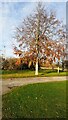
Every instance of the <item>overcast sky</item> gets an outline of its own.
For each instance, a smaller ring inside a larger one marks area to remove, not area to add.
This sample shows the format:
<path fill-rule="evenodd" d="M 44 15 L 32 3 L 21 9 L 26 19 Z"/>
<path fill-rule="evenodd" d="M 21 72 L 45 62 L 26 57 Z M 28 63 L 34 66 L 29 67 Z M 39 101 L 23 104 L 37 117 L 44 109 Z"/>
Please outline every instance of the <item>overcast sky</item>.
<path fill-rule="evenodd" d="M 0 55 L 1 55 L 3 51 L 5 54 L 5 56 L 9 57 L 13 56 L 13 50 L 12 45 L 14 42 L 13 38 L 15 27 L 20 25 L 23 20 L 25 17 L 33 12 L 37 4 L 36 2 L 33 2 L 36 1 L 38 0 L 33 0 L 34 1 L 32 2 L 30 1 L 32 0 L 28 1 L 30 0 L 25 0 L 27 2 L 24 2 L 24 0 L 19 0 L 20 1 L 18 2 L 15 1 L 19 1 L 17 0 L 13 0 L 13 2 L 12 2 L 9 0 L 5 1 L 7 0 L 2 0 L 2 2 L 0 2 Z M 56 10 L 57 16 L 57 18 L 64 22 L 66 25 L 66 0 L 59 0 L 61 2 L 57 2 L 59 1 L 57 0 L 55 0 L 55 3 L 54 0 L 46 0 L 45 1 L 45 3 L 44 4 L 48 6 L 49 9 L 53 9 Z M 5 48 L 4 50 L 4 46 L 6 46 Z M 46 2 L 47 1 L 49 2 Z"/>

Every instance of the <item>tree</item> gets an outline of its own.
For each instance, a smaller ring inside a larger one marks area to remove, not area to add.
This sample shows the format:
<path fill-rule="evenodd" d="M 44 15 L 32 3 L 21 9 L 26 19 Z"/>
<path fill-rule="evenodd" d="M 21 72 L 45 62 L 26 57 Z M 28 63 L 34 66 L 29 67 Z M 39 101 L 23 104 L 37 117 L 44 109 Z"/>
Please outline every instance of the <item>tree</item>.
<path fill-rule="evenodd" d="M 3 70 L 7 70 L 9 67 L 9 61 L 6 59 L 2 58 L 2 68 Z"/>
<path fill-rule="evenodd" d="M 35 74 L 38 75 L 38 64 L 41 58 L 45 58 L 49 61 L 51 62 L 49 63 L 53 63 L 54 60 L 55 62 L 55 58 L 58 58 L 58 60 L 61 58 L 59 58 L 62 54 L 63 56 L 63 50 L 62 52 L 63 47 L 64 49 L 63 42 L 65 39 L 65 30 L 63 25 L 62 22 L 59 21 L 56 17 L 56 13 L 54 11 L 50 10 L 50 12 L 46 11 L 48 10 L 44 8 L 46 7 L 40 3 L 38 3 L 38 7 L 37 5 L 36 10 L 33 15 L 31 15 L 25 19 L 23 21 L 21 26 L 16 28 L 16 31 L 15 38 L 19 44 L 19 45 L 17 48 L 15 45 L 14 50 L 15 54 L 17 54 L 21 57 L 25 56 L 29 56 L 30 58 L 32 55 L 34 60 L 35 58 L 36 68 Z M 59 43 L 59 45 L 60 45 L 62 49 L 60 50 L 58 49 L 58 45 L 57 43 Z"/>
<path fill-rule="evenodd" d="M 17 69 L 17 65 L 15 64 L 17 60 L 16 58 L 8 58 L 9 64 L 9 68 L 7 69 L 12 70 L 16 70 Z"/>
<path fill-rule="evenodd" d="M 2 56 L 0 56 L 0 70 L 2 70 L 2 66 L 3 62 L 2 60 Z"/>

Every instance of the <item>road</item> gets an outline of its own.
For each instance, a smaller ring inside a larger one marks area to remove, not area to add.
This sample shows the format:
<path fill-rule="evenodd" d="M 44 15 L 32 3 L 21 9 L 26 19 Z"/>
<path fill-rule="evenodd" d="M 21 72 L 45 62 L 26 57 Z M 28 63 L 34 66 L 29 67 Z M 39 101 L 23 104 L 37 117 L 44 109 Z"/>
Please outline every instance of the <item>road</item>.
<path fill-rule="evenodd" d="M 4 94 L 12 90 L 12 88 L 19 86 L 27 85 L 28 84 L 39 83 L 48 82 L 59 81 L 63 81 L 68 79 L 66 76 L 61 76 L 63 77 L 36 77 L 32 78 L 34 77 L 30 78 L 17 78 L 7 79 L 1 80 L 0 78 L 0 84 L 1 82 L 0 86 L 1 86 L 2 83 L 2 87 L 0 87 L 0 92 L 0 94 Z"/>

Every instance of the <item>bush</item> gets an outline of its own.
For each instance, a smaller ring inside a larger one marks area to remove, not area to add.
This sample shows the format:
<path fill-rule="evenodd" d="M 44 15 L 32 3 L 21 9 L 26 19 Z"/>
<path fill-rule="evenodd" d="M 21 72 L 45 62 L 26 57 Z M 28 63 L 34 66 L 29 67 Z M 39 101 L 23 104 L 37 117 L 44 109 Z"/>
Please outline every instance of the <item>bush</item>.
<path fill-rule="evenodd" d="M 29 69 L 28 66 L 28 64 L 24 63 L 22 64 L 21 64 L 19 68 L 20 70 L 24 70 Z"/>
<path fill-rule="evenodd" d="M 9 67 L 9 61 L 4 59 L 2 61 L 2 68 L 3 70 L 7 70 Z"/>
<path fill-rule="evenodd" d="M 65 67 L 68 71 L 68 60 L 65 60 L 64 65 L 65 63 Z"/>

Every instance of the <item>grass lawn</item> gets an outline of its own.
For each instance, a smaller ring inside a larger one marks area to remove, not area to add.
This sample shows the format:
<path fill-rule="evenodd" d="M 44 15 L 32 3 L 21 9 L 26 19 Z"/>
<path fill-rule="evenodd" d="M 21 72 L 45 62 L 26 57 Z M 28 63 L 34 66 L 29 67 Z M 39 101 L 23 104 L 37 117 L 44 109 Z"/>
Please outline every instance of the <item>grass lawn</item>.
<path fill-rule="evenodd" d="M 17 71 L 13 70 L 9 71 L 10 70 L 3 70 L 1 71 L 0 72 L 0 79 L 1 77 L 4 78 L 15 78 L 28 77 L 35 77 L 35 71 L 27 70 L 15 70 Z M 58 70 L 39 70 L 39 74 L 38 77 L 43 77 L 47 76 L 45 77 L 49 76 L 47 77 L 51 76 L 49 77 L 54 76 L 64 76 L 68 75 L 68 72 L 64 72 L 60 71 L 59 75 L 57 71 Z"/>
<path fill-rule="evenodd" d="M 3 113 L 3 118 L 8 118 L 8 120 L 11 118 L 65 118 L 66 116 L 66 82 L 64 81 L 60 82 L 57 82 L 43 83 L 34 84 L 28 85 L 21 87 L 14 88 L 10 93 L 3 95 L 3 106 L 2 111 L 3 111 L 2 115 Z"/>

